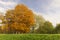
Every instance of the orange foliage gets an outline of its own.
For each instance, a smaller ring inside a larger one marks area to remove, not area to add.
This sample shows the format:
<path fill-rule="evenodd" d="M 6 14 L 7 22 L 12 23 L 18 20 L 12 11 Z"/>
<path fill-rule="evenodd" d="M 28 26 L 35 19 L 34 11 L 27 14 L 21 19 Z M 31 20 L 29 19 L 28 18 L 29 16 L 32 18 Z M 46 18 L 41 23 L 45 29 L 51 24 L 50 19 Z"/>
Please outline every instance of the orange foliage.
<path fill-rule="evenodd" d="M 12 11 L 11 10 L 6 13 L 6 18 L 7 18 L 8 23 L 10 25 L 11 28 L 14 28 L 15 30 L 19 30 L 22 31 L 26 33 L 26 32 L 29 32 L 30 31 L 30 27 L 32 27 L 34 24 L 35 21 L 34 21 L 34 15 L 32 11 L 29 9 L 25 5 L 21 4 L 21 5 L 18 5 L 15 7 L 14 11 Z M 8 19 L 10 19 L 8 20 Z M 10 20 L 10 21 L 9 21 Z M 10 22 L 10 23 L 9 23 Z"/>

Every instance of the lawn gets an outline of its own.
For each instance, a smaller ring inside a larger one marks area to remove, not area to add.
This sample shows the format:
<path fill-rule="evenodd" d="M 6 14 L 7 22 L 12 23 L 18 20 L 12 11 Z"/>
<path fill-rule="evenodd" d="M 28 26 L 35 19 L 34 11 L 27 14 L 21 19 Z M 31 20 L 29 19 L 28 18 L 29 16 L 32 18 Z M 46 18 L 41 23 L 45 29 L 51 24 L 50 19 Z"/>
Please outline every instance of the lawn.
<path fill-rule="evenodd" d="M 0 40 L 60 40 L 60 34 L 0 34 Z"/>

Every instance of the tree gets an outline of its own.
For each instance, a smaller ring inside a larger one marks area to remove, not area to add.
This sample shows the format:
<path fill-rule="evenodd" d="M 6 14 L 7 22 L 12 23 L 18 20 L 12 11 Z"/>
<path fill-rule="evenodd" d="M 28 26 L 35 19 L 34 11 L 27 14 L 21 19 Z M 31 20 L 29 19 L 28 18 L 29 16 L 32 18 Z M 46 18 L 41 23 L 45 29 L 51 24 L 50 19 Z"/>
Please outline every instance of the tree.
<path fill-rule="evenodd" d="M 51 23 L 48 21 L 46 21 L 43 25 L 42 27 L 41 25 L 37 31 L 38 33 L 45 34 L 51 34 L 53 30 L 53 26 L 52 23 Z"/>
<path fill-rule="evenodd" d="M 60 24 L 57 24 L 53 32 L 55 34 L 60 34 Z"/>
<path fill-rule="evenodd" d="M 44 20 L 43 16 L 34 14 L 35 18 L 35 22 L 36 20 L 34 27 L 34 33 L 38 33 L 36 32 L 39 28 L 39 27 L 43 26 L 44 22 L 45 24 L 45 18 Z"/>
<path fill-rule="evenodd" d="M 35 23 L 34 16 L 33 12 L 24 5 L 22 3 L 21 5 L 17 5 L 14 10 L 11 10 L 7 11 L 6 16 L 7 23 L 10 30 L 13 30 L 21 33 L 25 33 L 30 32 L 30 28 L 33 27 L 34 23 Z"/>
<path fill-rule="evenodd" d="M 37 25 L 38 23 L 38 27 L 43 25 L 45 22 L 45 18 L 44 20 L 43 16 L 39 15 L 35 15 L 36 23 Z"/>
<path fill-rule="evenodd" d="M 8 26 L 7 24 L 3 24 L 1 27 L 1 33 L 8 33 L 8 29 L 9 31 Z"/>

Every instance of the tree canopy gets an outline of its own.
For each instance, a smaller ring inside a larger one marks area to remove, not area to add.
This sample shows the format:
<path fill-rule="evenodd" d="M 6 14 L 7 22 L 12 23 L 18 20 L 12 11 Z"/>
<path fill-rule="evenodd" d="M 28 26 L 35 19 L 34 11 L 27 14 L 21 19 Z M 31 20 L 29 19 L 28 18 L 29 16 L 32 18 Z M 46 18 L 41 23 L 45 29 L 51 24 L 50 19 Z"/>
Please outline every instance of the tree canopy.
<path fill-rule="evenodd" d="M 24 5 L 22 3 L 21 5 L 17 5 L 14 10 L 8 10 L 6 14 L 7 23 L 9 26 L 9 30 L 11 28 L 12 31 L 13 29 L 20 32 L 24 33 L 29 32 L 31 27 L 33 27 L 33 26 L 35 22 L 34 15 L 32 11 Z"/>

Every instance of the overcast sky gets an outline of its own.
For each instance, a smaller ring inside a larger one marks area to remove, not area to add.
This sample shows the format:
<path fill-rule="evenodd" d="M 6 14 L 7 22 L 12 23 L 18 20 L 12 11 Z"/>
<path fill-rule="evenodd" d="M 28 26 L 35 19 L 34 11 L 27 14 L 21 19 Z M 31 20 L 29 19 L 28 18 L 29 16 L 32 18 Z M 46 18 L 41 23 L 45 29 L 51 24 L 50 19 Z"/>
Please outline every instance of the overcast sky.
<path fill-rule="evenodd" d="M 33 10 L 34 13 L 41 15 L 47 20 L 48 20 L 53 23 L 54 27 L 56 24 L 56 23 L 60 23 L 60 0 L 0 0 L 0 11 L 2 12 L 6 12 L 7 8 L 8 9 L 14 8 L 17 4 L 21 4 L 22 3 L 29 7 L 29 8 Z"/>

